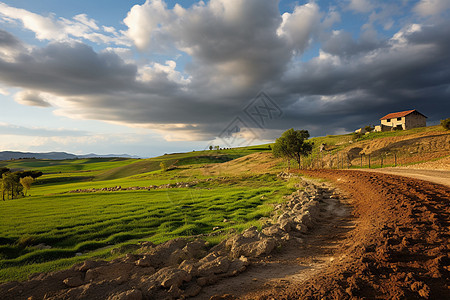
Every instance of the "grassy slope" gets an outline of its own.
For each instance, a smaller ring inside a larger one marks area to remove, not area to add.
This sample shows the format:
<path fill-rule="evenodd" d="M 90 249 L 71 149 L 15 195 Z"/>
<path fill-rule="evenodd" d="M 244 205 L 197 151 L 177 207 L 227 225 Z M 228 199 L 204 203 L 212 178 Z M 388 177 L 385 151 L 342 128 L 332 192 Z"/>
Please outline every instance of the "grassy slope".
<path fill-rule="evenodd" d="M 111 256 L 101 248 L 137 239 L 149 240 L 159 242 L 179 236 L 187 236 L 211 232 L 213 227 L 218 226 L 225 228 L 225 233 L 232 228 L 239 229 L 253 225 L 259 226 L 259 218 L 268 215 L 273 208 L 268 204 L 281 201 L 283 196 L 293 191 L 273 175 L 262 175 L 246 178 L 239 178 L 230 182 L 205 183 L 197 189 L 176 189 L 106 193 L 71 194 L 48 196 L 35 196 L 2 203 L 0 218 L 1 243 L 0 248 L 0 280 L 20 279 L 31 272 L 49 271 L 56 266 L 64 265 L 67 259 L 72 263 L 77 252 L 86 253 L 76 259 L 80 261 L 93 256 Z M 39 250 L 36 246 L 42 243 L 53 246 L 51 249 Z M 224 223 L 225 218 L 230 222 Z"/>
<path fill-rule="evenodd" d="M 91 193 L 69 194 L 64 192 L 80 188 L 122 186 L 143 186 L 214 177 L 200 174 L 204 166 L 260 151 L 261 147 L 255 147 L 260 149 L 245 148 L 237 150 L 208 151 L 166 155 L 149 160 L 132 160 L 98 159 L 54 161 L 38 161 L 28 160 L 4 162 L 0 165 L 16 169 L 39 169 L 47 172 L 31 190 L 33 196 L 0 203 L 0 280 L 24 279 L 30 273 L 49 271 L 65 267 L 89 257 L 112 258 L 111 247 L 140 240 L 159 242 L 179 236 L 186 236 L 211 232 L 216 225 L 224 228 L 224 234 L 211 238 L 211 242 L 216 242 L 231 229 L 239 230 L 252 225 L 260 226 L 258 219 L 269 214 L 272 209 L 270 203 L 281 201 L 283 196 L 293 191 L 273 175 L 238 176 L 231 180 L 200 182 L 196 188 L 184 189 L 169 189 L 146 191 L 126 191 L 110 193 Z M 161 173 L 159 164 L 162 160 L 168 165 L 174 164 L 177 168 Z M 39 249 L 38 244 L 50 245 L 52 249 Z M 225 218 L 231 222 L 224 223 Z M 81 252 L 83 256 L 75 256 Z"/>

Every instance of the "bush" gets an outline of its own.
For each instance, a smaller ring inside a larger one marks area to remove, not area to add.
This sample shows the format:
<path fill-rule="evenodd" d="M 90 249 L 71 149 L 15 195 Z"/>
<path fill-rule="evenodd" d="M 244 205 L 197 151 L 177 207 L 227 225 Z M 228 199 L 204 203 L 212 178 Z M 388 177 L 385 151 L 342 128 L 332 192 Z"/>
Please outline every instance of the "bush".
<path fill-rule="evenodd" d="M 354 132 L 353 135 L 353 140 L 355 141 L 361 138 L 364 134 L 361 132 Z"/>
<path fill-rule="evenodd" d="M 448 119 L 441 120 L 440 124 L 444 129 L 449 130 L 450 130 L 450 118 L 446 118 Z"/>

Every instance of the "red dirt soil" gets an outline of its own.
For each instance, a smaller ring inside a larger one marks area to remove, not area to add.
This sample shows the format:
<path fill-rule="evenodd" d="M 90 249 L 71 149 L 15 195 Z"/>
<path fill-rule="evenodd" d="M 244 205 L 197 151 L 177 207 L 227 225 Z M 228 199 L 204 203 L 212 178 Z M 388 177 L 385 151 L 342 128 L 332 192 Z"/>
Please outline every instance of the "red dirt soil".
<path fill-rule="evenodd" d="M 335 183 L 339 189 L 351 195 L 356 223 L 356 227 L 347 236 L 338 255 L 346 258 L 333 262 L 317 276 L 300 285 L 292 285 L 281 291 L 275 289 L 262 291 L 247 295 L 246 299 L 450 299 L 450 188 L 445 186 L 415 179 L 393 175 L 357 171 L 335 170 L 319 170 L 315 171 L 299 171 L 304 175 L 328 179 Z"/>

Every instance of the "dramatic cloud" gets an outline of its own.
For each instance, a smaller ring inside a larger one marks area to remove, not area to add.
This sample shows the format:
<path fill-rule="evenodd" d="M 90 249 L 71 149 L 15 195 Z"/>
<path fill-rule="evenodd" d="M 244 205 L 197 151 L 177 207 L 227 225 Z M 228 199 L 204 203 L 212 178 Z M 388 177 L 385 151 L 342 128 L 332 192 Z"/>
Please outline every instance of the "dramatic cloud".
<path fill-rule="evenodd" d="M 128 26 L 127 35 L 144 56 L 158 51 L 165 58 L 135 61 L 127 47 L 98 51 L 79 41 L 65 40 L 69 36 L 95 40 L 86 34 L 101 31 L 114 34 L 114 28 L 104 28 L 84 14 L 69 20 L 44 17 L 0 5 L 0 12 L 22 22 L 27 29 L 33 19 L 38 38 L 53 40 L 44 47 L 27 47 L 9 33 L 0 30 L 0 53 L 10 51 L 8 55 L 0 56 L 0 82 L 5 85 L 24 89 L 15 98 L 17 102 L 27 105 L 47 106 L 53 104 L 55 114 L 74 118 L 93 119 L 140 128 L 149 128 L 161 133 L 169 140 L 209 140 L 218 136 L 236 116 L 243 118 L 246 126 L 256 128 L 258 124 L 246 117 L 243 108 L 261 91 L 265 91 L 274 98 L 284 117 L 269 122 L 257 133 L 260 139 L 272 138 L 282 130 L 292 127 L 309 129 L 313 134 L 336 133 L 352 130 L 359 126 L 377 122 L 379 116 L 392 111 L 416 108 L 434 120 L 439 119 L 441 111 L 449 111 L 450 77 L 450 39 L 446 30 L 450 25 L 449 21 L 404 20 L 405 25 L 390 36 L 378 34 L 374 23 L 393 16 L 382 12 L 389 10 L 383 6 L 356 35 L 339 27 L 340 14 L 334 8 L 324 13 L 315 1 L 294 7 L 291 12 L 280 14 L 277 1 L 267 0 L 215 0 L 200 2 L 186 8 L 179 5 L 169 8 L 162 0 L 149 0 L 141 5 L 134 5 L 123 22 Z M 349 1 L 349 9 L 363 13 L 367 12 L 368 1 Z M 64 24 L 59 38 L 50 38 L 56 24 Z M 321 49 L 310 49 L 319 42 Z M 419 10 L 422 1 L 414 9 Z"/>

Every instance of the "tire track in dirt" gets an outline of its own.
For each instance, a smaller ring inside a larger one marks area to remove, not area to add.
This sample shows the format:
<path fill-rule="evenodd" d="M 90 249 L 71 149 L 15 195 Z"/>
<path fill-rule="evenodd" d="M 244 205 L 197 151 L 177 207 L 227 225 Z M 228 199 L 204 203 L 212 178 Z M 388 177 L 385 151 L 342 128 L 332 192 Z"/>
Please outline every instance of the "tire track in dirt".
<path fill-rule="evenodd" d="M 288 286 L 283 290 L 273 289 L 247 295 L 249 299 L 407 299 L 450 299 L 450 188 L 445 186 L 406 177 L 368 172 L 339 170 L 319 170 L 315 171 L 300 171 L 305 175 L 329 179 L 341 189 L 352 195 L 352 204 L 357 225 L 348 235 L 343 243 L 341 255 L 345 259 L 333 262 L 318 275 L 302 284 Z"/>

